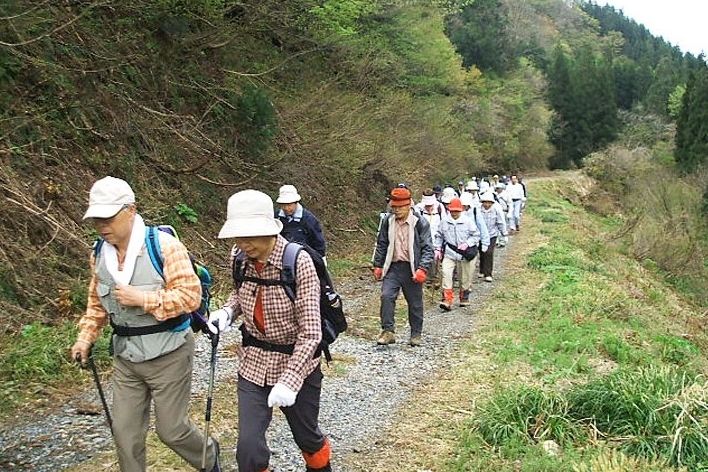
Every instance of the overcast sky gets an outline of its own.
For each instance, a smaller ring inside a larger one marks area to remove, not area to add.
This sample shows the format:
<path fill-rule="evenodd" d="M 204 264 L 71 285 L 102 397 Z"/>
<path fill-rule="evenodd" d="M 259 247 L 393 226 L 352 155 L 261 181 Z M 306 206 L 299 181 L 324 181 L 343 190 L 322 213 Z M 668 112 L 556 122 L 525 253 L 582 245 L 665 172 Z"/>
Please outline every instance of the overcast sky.
<path fill-rule="evenodd" d="M 653 35 L 662 37 L 673 45 L 678 45 L 682 52 L 690 52 L 694 55 L 699 55 L 703 50 L 708 56 L 708 0 L 597 0 L 598 5 L 609 4 L 623 11 L 626 16 L 645 26 Z"/>

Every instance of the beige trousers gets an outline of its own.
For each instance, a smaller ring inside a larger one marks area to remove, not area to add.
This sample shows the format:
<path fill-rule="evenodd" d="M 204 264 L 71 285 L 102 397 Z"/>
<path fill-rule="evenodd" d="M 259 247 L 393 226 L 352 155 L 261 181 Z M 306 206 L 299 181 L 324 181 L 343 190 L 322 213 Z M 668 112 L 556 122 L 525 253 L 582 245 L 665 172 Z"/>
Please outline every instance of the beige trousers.
<path fill-rule="evenodd" d="M 113 424 L 114 436 L 121 472 L 144 472 L 146 468 L 146 436 L 149 425 L 150 403 L 154 402 L 156 432 L 162 442 L 197 469 L 201 467 L 203 436 L 188 417 L 194 348 L 194 339 L 190 332 L 185 343 L 174 351 L 160 357 L 140 363 L 132 363 L 118 357 L 114 357 L 113 391 Z M 207 470 L 212 470 L 216 459 L 216 449 L 214 441 L 210 438 L 207 450 Z"/>
<path fill-rule="evenodd" d="M 456 261 L 444 256 L 442 263 L 442 289 L 453 289 L 453 274 L 456 264 L 458 264 L 460 268 L 458 273 L 460 280 L 460 290 L 470 290 L 471 286 L 471 277 L 474 259 L 471 261 L 465 261 L 464 259 L 460 261 Z"/>

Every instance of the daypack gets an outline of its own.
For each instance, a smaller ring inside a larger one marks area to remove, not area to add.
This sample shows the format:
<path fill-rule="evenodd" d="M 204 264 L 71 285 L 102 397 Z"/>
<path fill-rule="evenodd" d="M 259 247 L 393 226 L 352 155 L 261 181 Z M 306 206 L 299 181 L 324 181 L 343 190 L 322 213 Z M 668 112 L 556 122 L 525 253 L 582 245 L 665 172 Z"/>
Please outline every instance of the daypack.
<path fill-rule="evenodd" d="M 165 321 L 157 325 L 135 328 L 129 328 L 113 325 L 114 333 L 118 335 L 128 336 L 149 334 L 166 331 L 177 327 L 189 319 L 191 328 L 194 332 L 201 331 L 209 335 L 207 326 L 209 315 L 209 308 L 211 296 L 210 291 L 213 281 L 210 273 L 206 266 L 196 260 L 190 252 L 189 256 L 194 271 L 200 280 L 201 288 L 201 303 L 197 310 Z M 171 225 L 146 226 L 145 245 L 153 267 L 164 280 L 164 262 L 158 236 L 158 230 L 179 239 L 176 231 Z M 98 257 L 104 242 L 103 238 L 98 238 L 94 244 L 94 257 Z"/>
<path fill-rule="evenodd" d="M 320 282 L 320 312 L 322 335 L 322 339 L 316 355 L 323 352 L 328 363 L 332 360 L 329 347 L 337 338 L 339 334 L 345 331 L 348 327 L 340 295 L 335 290 L 323 259 L 315 250 L 306 245 L 288 242 L 285 247 L 282 261 L 283 267 L 280 278 L 274 280 L 245 276 L 247 259 L 244 251 L 239 251 L 234 257 L 232 271 L 235 285 L 238 289 L 245 281 L 253 282 L 259 285 L 272 286 L 278 285 L 283 287 L 288 298 L 294 303 L 296 296 L 296 278 L 297 270 L 296 261 L 301 250 L 306 251 L 312 259 Z M 282 346 L 282 350 L 276 345 L 259 341 L 252 337 L 246 340 L 249 335 L 242 326 L 241 330 L 244 335 L 244 345 L 249 342 L 254 345 L 268 350 L 292 354 L 293 345 Z"/>

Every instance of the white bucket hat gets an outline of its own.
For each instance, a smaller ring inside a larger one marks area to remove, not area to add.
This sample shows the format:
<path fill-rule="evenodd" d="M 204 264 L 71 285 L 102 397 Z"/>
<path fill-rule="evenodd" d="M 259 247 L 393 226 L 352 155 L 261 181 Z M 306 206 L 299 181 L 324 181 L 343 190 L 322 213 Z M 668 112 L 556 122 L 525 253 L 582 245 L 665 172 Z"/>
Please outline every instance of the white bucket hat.
<path fill-rule="evenodd" d="M 477 182 L 473 180 L 471 180 L 467 183 L 466 190 L 479 190 L 479 188 Z"/>
<path fill-rule="evenodd" d="M 424 206 L 434 205 L 438 202 L 434 195 L 423 195 L 421 199 L 421 204 Z"/>
<path fill-rule="evenodd" d="M 279 190 L 279 195 L 276 202 L 280 204 L 286 204 L 298 202 L 301 200 L 301 196 L 299 195 L 297 190 L 295 186 L 291 185 L 282 185 Z"/>
<path fill-rule="evenodd" d="M 488 202 L 494 202 L 495 200 L 493 195 L 492 192 L 486 192 L 480 197 L 480 201 L 483 202 L 487 201 Z"/>
<path fill-rule="evenodd" d="M 503 183 L 502 182 L 498 182 L 495 186 L 495 189 L 505 189 L 506 185 Z"/>
<path fill-rule="evenodd" d="M 283 227 L 281 222 L 275 218 L 272 199 L 265 193 L 254 190 L 244 190 L 232 195 L 228 200 L 226 221 L 219 232 L 218 238 L 223 239 L 227 238 L 242 237 L 273 236 L 280 233 Z"/>
<path fill-rule="evenodd" d="M 90 190 L 89 199 L 89 206 L 82 219 L 97 218 L 109 218 L 115 215 L 126 205 L 135 203 L 135 195 L 129 184 L 125 181 L 116 177 L 107 176 L 95 182 Z"/>

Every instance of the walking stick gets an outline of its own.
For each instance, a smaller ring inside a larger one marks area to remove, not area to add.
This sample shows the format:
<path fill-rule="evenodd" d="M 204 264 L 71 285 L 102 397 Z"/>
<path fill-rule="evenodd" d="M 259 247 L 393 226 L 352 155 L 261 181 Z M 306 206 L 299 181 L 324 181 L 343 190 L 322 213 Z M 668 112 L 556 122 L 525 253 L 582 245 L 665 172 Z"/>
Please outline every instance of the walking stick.
<path fill-rule="evenodd" d="M 112 420 L 107 402 L 102 388 L 96 366 L 93 360 L 91 351 L 90 350 L 87 362 L 88 366 L 92 372 L 92 374 L 104 411 L 106 419 L 112 435 L 113 435 Z M 82 368 L 87 368 L 81 361 L 80 354 L 76 354 L 75 361 L 80 364 Z"/>
<path fill-rule="evenodd" d="M 211 350 L 210 369 L 210 373 L 206 406 L 205 417 L 205 429 L 202 452 L 201 472 L 206 472 L 207 446 L 209 437 L 212 403 L 214 379 L 215 375 L 215 371 L 217 348 L 219 340 L 219 336 L 218 332 L 215 334 L 210 334 L 212 351 Z"/>

